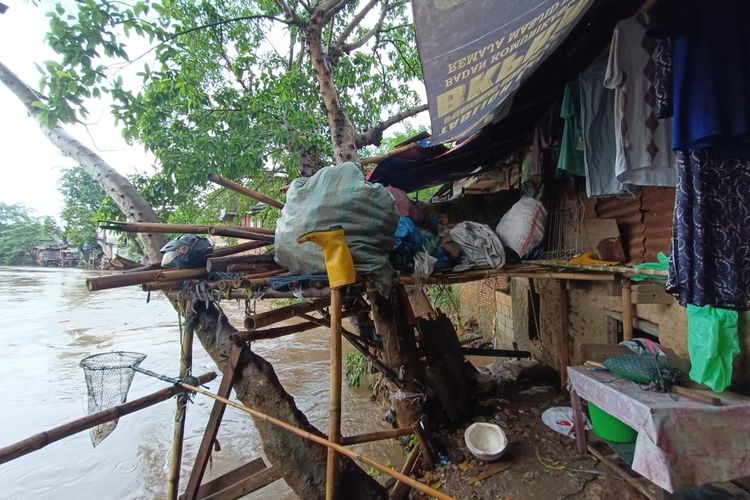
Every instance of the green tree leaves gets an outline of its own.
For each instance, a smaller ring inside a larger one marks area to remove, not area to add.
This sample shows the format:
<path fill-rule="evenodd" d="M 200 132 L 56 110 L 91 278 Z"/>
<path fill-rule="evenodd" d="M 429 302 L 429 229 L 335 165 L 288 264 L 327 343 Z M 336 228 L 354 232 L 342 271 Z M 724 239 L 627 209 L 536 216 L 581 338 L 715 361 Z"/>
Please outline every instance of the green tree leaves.
<path fill-rule="evenodd" d="M 27 208 L 20 204 L 11 205 L 0 202 L 0 265 L 18 265 L 31 263 L 31 251 L 33 247 L 50 240 L 55 240 L 59 230 L 51 218 L 41 219 L 32 216 Z"/>

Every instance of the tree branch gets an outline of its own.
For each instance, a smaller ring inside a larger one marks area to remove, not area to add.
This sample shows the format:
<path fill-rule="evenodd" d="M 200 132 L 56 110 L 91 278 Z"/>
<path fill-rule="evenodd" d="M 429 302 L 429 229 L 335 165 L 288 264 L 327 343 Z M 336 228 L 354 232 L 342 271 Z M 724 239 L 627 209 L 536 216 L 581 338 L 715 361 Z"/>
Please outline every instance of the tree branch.
<path fill-rule="evenodd" d="M 344 8 L 344 7 L 353 0 L 326 0 L 318 6 L 313 14 L 313 20 L 320 28 L 324 25 L 335 15 Z"/>
<path fill-rule="evenodd" d="M 334 49 L 340 51 L 348 38 L 357 26 L 361 23 L 364 18 L 375 5 L 382 0 L 370 0 L 363 8 L 344 29 L 335 42 L 332 47 Z M 388 2 L 386 1 L 383 11 L 386 12 L 388 7 Z"/>
<path fill-rule="evenodd" d="M 427 103 L 400 112 L 390 118 L 379 123 L 361 134 L 358 134 L 356 142 L 358 148 L 359 148 L 369 145 L 377 145 L 382 139 L 383 132 L 388 128 L 402 121 L 407 118 L 411 117 L 428 109 Z"/>
<path fill-rule="evenodd" d="M 286 4 L 284 0 L 274 0 L 277 5 L 283 13 L 292 20 L 294 24 L 301 24 L 302 22 L 295 12 Z"/>

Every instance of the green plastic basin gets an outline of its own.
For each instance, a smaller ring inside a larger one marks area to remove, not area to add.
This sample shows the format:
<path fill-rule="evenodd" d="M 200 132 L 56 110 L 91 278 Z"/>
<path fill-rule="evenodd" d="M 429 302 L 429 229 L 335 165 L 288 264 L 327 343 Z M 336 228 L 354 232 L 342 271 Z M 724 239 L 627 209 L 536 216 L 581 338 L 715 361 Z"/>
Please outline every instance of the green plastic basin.
<path fill-rule="evenodd" d="M 620 443 L 631 443 L 635 441 L 637 436 L 637 432 L 625 423 L 609 414 L 591 402 L 588 402 L 588 409 L 594 431 L 596 435 L 605 440 Z"/>

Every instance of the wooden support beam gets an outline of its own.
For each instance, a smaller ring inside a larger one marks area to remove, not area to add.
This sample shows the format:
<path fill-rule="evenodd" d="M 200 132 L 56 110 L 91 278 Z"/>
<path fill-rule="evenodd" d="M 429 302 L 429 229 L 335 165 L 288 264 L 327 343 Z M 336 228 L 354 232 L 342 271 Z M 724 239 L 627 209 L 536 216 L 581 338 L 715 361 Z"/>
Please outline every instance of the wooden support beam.
<path fill-rule="evenodd" d="M 52 443 L 99 425 L 115 420 L 124 416 L 166 400 L 170 399 L 178 394 L 184 393 L 187 389 L 180 386 L 172 386 L 117 406 L 86 416 L 34 435 L 10 445 L 0 448 L 0 464 L 10 461 L 42 448 Z M 197 377 L 200 384 L 205 384 L 215 379 L 217 375 L 213 371 Z"/>
<path fill-rule="evenodd" d="M 397 438 L 410 435 L 415 432 L 409 428 L 398 428 L 394 429 L 388 430 L 343 437 L 341 439 L 341 444 L 347 446 L 364 443 Z"/>
<path fill-rule="evenodd" d="M 262 328 L 297 316 L 328 307 L 330 303 L 330 298 L 327 297 L 319 299 L 295 304 L 278 308 L 257 314 L 254 316 L 246 318 L 245 323 L 245 327 L 249 330 Z"/>
<path fill-rule="evenodd" d="M 428 471 L 435 469 L 435 461 L 438 457 L 433 456 L 432 449 L 428 438 L 422 426 L 422 422 L 419 421 L 414 424 L 413 429 L 416 435 L 422 451 L 423 468 Z"/>
<path fill-rule="evenodd" d="M 631 281 L 628 279 L 623 279 L 621 283 L 622 285 L 622 293 L 623 337 L 623 341 L 632 340 L 633 336 L 633 308 L 631 296 Z"/>
<path fill-rule="evenodd" d="M 281 470 L 275 466 L 270 466 L 219 492 L 214 495 L 205 497 L 205 500 L 236 500 L 260 489 L 282 478 Z"/>
<path fill-rule="evenodd" d="M 252 475 L 265 469 L 266 466 L 262 458 L 259 457 L 216 478 L 200 486 L 197 496 L 198 499 L 205 499 L 223 490 Z M 185 500 L 185 495 L 180 495 L 180 500 Z"/>
<path fill-rule="evenodd" d="M 637 491 L 649 500 L 656 500 L 656 495 L 647 488 L 642 482 L 637 479 L 632 477 L 625 469 L 591 445 L 588 445 L 588 451 L 611 469 Z"/>
<path fill-rule="evenodd" d="M 560 293 L 560 334 L 559 338 L 560 376 L 560 381 L 561 389 L 564 390 L 567 384 L 567 368 L 569 365 L 569 322 L 568 317 L 569 309 L 567 288 L 565 280 L 560 280 L 559 295 Z"/>
<path fill-rule="evenodd" d="M 213 253 L 212 258 L 220 258 L 225 257 L 239 253 L 259 248 L 263 246 L 267 246 L 267 243 L 251 241 L 248 242 L 232 246 L 223 247 L 223 248 L 214 249 Z M 256 231 L 261 228 L 252 228 Z"/>
<path fill-rule="evenodd" d="M 484 348 L 476 348 L 462 347 L 461 351 L 465 355 L 467 355 L 497 357 L 520 358 L 527 358 L 531 357 L 531 353 L 529 351 L 496 349 Z"/>
<path fill-rule="evenodd" d="M 212 451 L 215 440 L 226 407 L 226 403 L 217 399 L 214 402 L 202 440 L 189 478 L 184 496 L 188 500 L 195 500 Z M 228 398 L 233 387 L 242 353 L 243 348 L 233 343 L 230 349 L 230 356 L 224 366 L 222 378 L 217 394 L 223 398 Z"/>
<path fill-rule="evenodd" d="M 284 209 L 284 204 L 274 199 L 252 190 L 242 185 L 232 181 L 214 173 L 209 173 L 207 177 L 209 181 L 231 190 L 280 210 Z"/>
<path fill-rule="evenodd" d="M 633 304 L 671 304 L 675 303 L 675 298 L 667 293 L 666 293 L 664 285 L 642 284 L 633 284 L 631 288 L 632 292 L 631 300 Z"/>
<path fill-rule="evenodd" d="M 406 476 L 410 476 L 415 468 L 418 459 L 422 454 L 421 444 L 417 443 L 410 452 L 400 473 Z M 389 500 L 405 500 L 408 496 L 410 489 L 411 489 L 409 485 L 398 480 L 394 485 L 389 496 Z"/>

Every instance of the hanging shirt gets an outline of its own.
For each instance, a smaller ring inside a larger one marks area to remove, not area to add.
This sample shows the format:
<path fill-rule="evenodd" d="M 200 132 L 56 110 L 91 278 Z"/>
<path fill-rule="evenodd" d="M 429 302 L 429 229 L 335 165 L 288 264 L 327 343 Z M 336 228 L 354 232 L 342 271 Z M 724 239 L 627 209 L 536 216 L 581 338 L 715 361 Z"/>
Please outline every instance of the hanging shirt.
<path fill-rule="evenodd" d="M 584 146 L 582 134 L 581 117 L 581 109 L 580 96 L 578 82 L 574 80 L 570 82 L 566 85 L 561 107 L 560 117 L 564 119 L 563 133 L 561 138 L 560 153 L 558 161 L 558 169 L 567 171 L 571 174 L 579 176 L 585 176 L 584 157 Z"/>
<path fill-rule="evenodd" d="M 671 146 L 671 120 L 658 120 L 656 116 L 656 100 L 654 82 L 656 64 L 653 57 L 656 42 L 645 34 L 645 18 L 641 15 L 618 22 L 614 31 L 604 83 L 606 87 L 615 90 L 615 126 L 617 153 L 616 170 L 619 182 L 637 185 L 674 186 L 676 182 L 676 161 Z"/>
<path fill-rule="evenodd" d="M 602 85 L 606 70 L 606 62 L 600 62 L 592 65 L 579 75 L 578 84 L 580 91 L 582 132 L 584 148 L 584 161 L 587 193 L 588 197 L 613 195 L 624 196 L 632 196 L 631 190 L 617 179 L 616 172 L 616 162 L 617 158 L 614 122 L 614 114 L 615 92 Z"/>
<path fill-rule="evenodd" d="M 684 150 L 710 148 L 732 158 L 750 159 L 750 36 L 747 25 L 750 20 L 750 3 L 746 0 L 662 0 L 652 9 L 653 19 L 648 32 L 654 36 L 672 37 L 672 75 L 674 124 L 673 133 L 673 148 Z"/>

